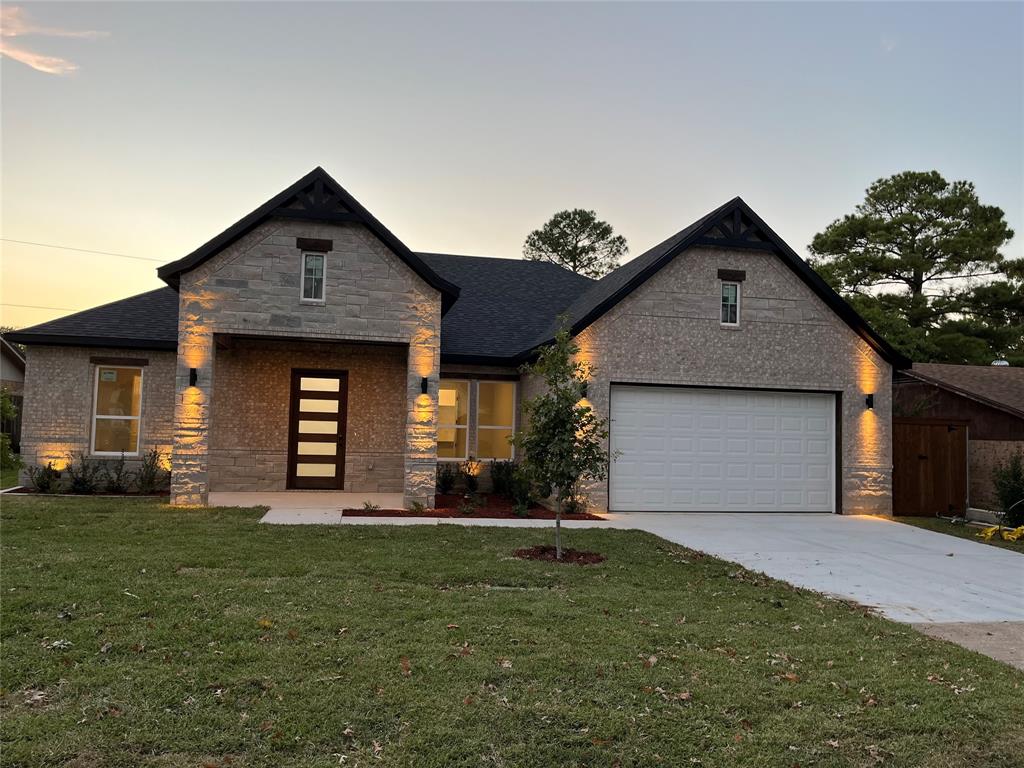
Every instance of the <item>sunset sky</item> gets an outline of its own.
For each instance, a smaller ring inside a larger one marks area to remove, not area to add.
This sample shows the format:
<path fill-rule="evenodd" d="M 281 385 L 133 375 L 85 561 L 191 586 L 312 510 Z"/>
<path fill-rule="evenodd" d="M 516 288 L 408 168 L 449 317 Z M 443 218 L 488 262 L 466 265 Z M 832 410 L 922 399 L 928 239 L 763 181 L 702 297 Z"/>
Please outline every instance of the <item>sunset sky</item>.
<path fill-rule="evenodd" d="M 628 239 L 632 257 L 738 194 L 802 255 L 813 234 L 854 207 L 871 181 L 902 170 L 938 170 L 949 179 L 971 179 L 984 202 L 1001 206 L 1018 234 L 1024 225 L 1024 3 L 566 4 L 89 3 L 4 5 L 0 68 L 2 178 L 0 324 L 21 327 L 156 287 L 155 267 L 190 251 L 320 164 L 412 249 L 516 257 L 527 234 L 560 208 L 592 207 Z M 20 244 L 14 239 L 138 257 L 133 259 Z M 1021 258 L 1023 233 L 1004 252 Z"/>

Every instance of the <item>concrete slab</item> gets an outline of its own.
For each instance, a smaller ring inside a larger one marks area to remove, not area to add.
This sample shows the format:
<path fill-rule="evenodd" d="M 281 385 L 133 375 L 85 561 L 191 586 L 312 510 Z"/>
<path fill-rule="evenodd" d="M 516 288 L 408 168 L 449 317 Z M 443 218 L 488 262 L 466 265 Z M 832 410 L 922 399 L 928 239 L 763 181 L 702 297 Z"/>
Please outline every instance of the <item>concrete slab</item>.
<path fill-rule="evenodd" d="M 264 518 L 261 522 L 284 522 L 290 524 L 322 524 L 329 521 L 320 518 L 320 514 L 339 513 L 344 509 L 361 509 L 366 501 L 383 509 L 402 509 L 404 505 L 403 495 L 399 493 L 362 493 L 354 492 L 293 490 L 281 492 L 210 492 L 208 503 L 212 506 L 237 506 L 244 507 L 267 506 L 275 513 L 271 520 Z"/>
<path fill-rule="evenodd" d="M 923 633 L 955 643 L 1024 670 L 1024 622 L 968 623 L 959 622 L 955 623 L 920 623 L 912 625 Z"/>

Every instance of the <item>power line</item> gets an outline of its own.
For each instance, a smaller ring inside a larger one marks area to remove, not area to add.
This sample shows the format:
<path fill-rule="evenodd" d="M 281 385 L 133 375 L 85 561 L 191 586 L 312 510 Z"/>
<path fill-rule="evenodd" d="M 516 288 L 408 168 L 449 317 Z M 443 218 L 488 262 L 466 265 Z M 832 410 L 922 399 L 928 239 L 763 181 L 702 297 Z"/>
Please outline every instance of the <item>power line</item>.
<path fill-rule="evenodd" d="M 136 260 L 157 262 L 164 263 L 164 259 L 145 257 L 116 253 L 94 250 L 51 244 L 5 238 L 0 238 L 1 241 L 33 246 L 80 252 L 99 255 L 111 256 Z"/>
<path fill-rule="evenodd" d="M 80 311 L 71 308 L 55 307 L 9 303 L 0 303 L 0 306 L 22 308 L 59 311 Z"/>

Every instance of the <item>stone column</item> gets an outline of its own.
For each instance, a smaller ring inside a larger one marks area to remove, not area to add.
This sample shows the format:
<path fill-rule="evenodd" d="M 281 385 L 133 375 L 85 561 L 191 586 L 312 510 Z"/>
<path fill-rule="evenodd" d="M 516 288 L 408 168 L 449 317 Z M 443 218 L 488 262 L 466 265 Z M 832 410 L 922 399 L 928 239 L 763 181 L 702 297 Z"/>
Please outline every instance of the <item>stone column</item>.
<path fill-rule="evenodd" d="M 437 402 L 440 373 L 440 312 L 436 301 L 423 312 L 423 323 L 410 340 L 407 365 L 407 417 L 404 470 L 404 504 L 407 508 L 417 502 L 431 508 L 435 502 L 437 455 Z M 427 393 L 422 392 L 423 377 L 428 380 Z"/>
<path fill-rule="evenodd" d="M 213 334 L 201 321 L 201 314 L 197 313 L 197 300 L 182 291 L 175 393 L 174 438 L 172 457 L 171 503 L 175 505 L 206 505 L 208 501 L 208 461 L 214 355 Z M 195 369 L 195 384 L 191 383 L 191 369 Z"/>

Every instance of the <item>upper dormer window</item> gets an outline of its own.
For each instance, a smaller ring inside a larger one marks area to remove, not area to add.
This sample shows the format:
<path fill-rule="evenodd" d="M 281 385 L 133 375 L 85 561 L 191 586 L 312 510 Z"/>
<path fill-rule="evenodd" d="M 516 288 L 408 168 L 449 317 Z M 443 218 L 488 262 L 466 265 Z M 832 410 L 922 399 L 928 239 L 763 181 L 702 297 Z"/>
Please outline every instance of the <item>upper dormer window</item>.
<path fill-rule="evenodd" d="M 727 282 L 723 281 L 721 284 L 721 325 L 738 326 L 739 322 L 740 283 L 736 282 Z"/>
<path fill-rule="evenodd" d="M 303 253 L 302 261 L 303 265 L 302 278 L 302 301 L 319 302 L 325 301 L 324 286 L 325 253 Z"/>

